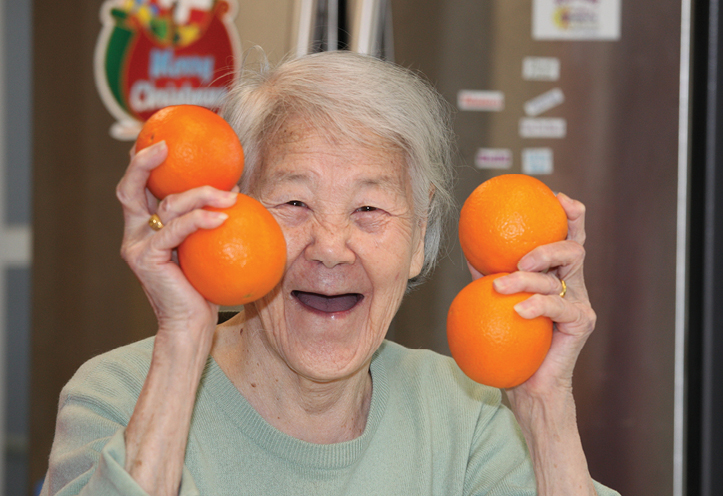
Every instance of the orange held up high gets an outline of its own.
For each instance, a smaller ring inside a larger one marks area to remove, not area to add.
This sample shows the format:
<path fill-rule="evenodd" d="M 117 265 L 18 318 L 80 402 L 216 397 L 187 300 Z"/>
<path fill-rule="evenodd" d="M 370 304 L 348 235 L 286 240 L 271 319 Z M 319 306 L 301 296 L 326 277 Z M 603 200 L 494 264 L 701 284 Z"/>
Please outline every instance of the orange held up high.
<path fill-rule="evenodd" d="M 282 278 L 286 261 L 286 246 L 283 232 L 273 216 L 260 202 L 240 193 L 233 207 L 222 209 L 209 207 L 205 209 L 227 213 L 228 217 L 219 227 L 210 230 L 200 229 L 188 236 L 178 248 L 179 265 L 194 288 L 210 302 L 220 305 L 233 306 L 249 303 L 262 297 L 274 288 Z M 191 105 L 178 105 L 164 108 L 152 116 L 143 127 L 136 143 L 137 151 L 165 139 L 169 154 L 165 161 L 151 172 L 147 185 L 152 194 L 159 199 L 205 185 L 229 191 L 238 183 L 243 169 L 244 157 L 242 148 L 236 133 L 224 119 L 208 109 Z"/>
<path fill-rule="evenodd" d="M 543 183 L 537 179 L 523 174 L 506 174 L 489 179 L 476 188 L 465 202 L 460 213 L 459 228 L 460 243 L 467 260 L 480 272 L 486 275 L 495 273 L 516 271 L 518 261 L 535 247 L 565 239 L 567 235 L 567 217 L 555 194 Z"/>
<path fill-rule="evenodd" d="M 193 105 L 176 105 L 163 108 L 152 115 L 145 123 L 136 140 L 136 152 L 165 139 L 168 150 L 168 155 L 164 162 L 151 172 L 147 186 L 153 195 L 160 200 L 171 194 L 183 192 L 193 188 L 208 185 L 225 190 L 231 190 L 238 182 L 243 172 L 244 160 L 243 150 L 234 130 L 224 119 L 209 109 Z"/>
<path fill-rule="evenodd" d="M 236 203 L 231 207 L 224 209 L 207 207 L 207 210 L 223 212 L 229 216 L 220 227 L 209 230 L 200 229 L 188 236 L 178 248 L 179 263 L 188 280 L 207 300 L 220 305 L 233 306 L 249 303 L 265 295 L 274 288 L 283 276 L 286 257 L 286 246 L 283 232 L 273 216 L 260 202 L 246 195 L 239 194 Z"/>
<path fill-rule="evenodd" d="M 473 380 L 493 387 L 508 388 L 519 385 L 533 375 L 544 359 L 550 346 L 552 337 L 552 321 L 548 318 L 524 319 L 515 312 L 514 305 L 530 297 L 531 293 L 519 293 L 511 295 L 503 295 L 496 292 L 493 286 L 493 280 L 507 274 L 501 273 L 483 277 L 474 281 L 461 290 L 450 306 L 447 323 L 449 347 L 453 357 L 462 370 Z"/>
<path fill-rule="evenodd" d="M 449 310 L 447 324 L 448 341 L 452 355 L 462 370 L 473 380 L 493 387 L 510 388 L 521 384 L 534 374 L 544 359 L 551 344 L 553 325 L 549 318 L 524 319 L 515 312 L 514 306 L 532 295 L 527 293 L 505 295 L 497 293 L 493 286 L 493 280 L 517 269 L 517 265 L 523 256 L 538 246 L 564 240 L 567 235 L 567 216 L 554 193 L 541 181 L 523 174 L 509 174 L 494 177 L 477 187 L 464 204 L 460 214 L 459 229 L 460 244 L 467 259 L 471 265 L 485 276 L 471 283 L 458 294 Z"/>

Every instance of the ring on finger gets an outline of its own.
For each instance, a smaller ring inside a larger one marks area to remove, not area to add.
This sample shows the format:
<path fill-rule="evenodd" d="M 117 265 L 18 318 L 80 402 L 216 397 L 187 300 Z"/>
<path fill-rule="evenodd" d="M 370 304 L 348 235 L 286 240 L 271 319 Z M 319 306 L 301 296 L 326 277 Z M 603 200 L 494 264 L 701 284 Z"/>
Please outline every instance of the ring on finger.
<path fill-rule="evenodd" d="M 148 220 L 148 223 L 149 227 L 155 231 L 158 231 L 164 227 L 163 223 L 158 215 L 154 213 Z"/>
<path fill-rule="evenodd" d="M 565 297 L 567 290 L 567 286 L 564 280 L 560 279 L 561 284 L 562 286 L 562 290 L 559 294 L 560 297 L 563 298 Z"/>

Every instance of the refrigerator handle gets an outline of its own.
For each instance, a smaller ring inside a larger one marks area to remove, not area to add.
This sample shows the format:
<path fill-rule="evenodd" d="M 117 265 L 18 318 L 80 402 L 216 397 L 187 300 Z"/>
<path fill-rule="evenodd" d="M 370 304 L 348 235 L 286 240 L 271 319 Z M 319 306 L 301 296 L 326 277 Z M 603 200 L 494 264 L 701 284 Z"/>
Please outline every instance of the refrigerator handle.
<path fill-rule="evenodd" d="M 391 4 L 390 0 L 358 0 L 351 3 L 349 8 L 350 18 L 350 50 L 371 55 L 393 61 L 393 46 Z"/>
<path fill-rule="evenodd" d="M 292 52 L 297 57 L 305 55 L 312 52 L 314 42 L 315 28 L 317 20 L 318 6 L 317 0 L 295 0 L 294 7 L 292 29 L 292 44 L 293 42 Z"/>

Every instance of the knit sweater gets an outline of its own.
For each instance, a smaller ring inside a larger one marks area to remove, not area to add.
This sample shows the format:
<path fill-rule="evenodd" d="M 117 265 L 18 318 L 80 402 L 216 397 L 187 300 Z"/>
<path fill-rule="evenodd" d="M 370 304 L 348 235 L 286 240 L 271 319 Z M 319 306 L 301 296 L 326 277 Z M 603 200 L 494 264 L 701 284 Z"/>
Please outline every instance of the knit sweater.
<path fill-rule="evenodd" d="M 365 432 L 355 440 L 329 445 L 310 444 L 287 435 L 268 424 L 243 397 L 212 358 L 208 358 L 197 395 L 189 434 L 179 495 L 409 495 L 535 495 L 535 478 L 525 442 L 511 412 L 501 404 L 501 391 L 470 382 L 451 359 L 426 350 L 409 350 L 386 340 L 374 356 L 370 368 L 374 388 Z M 153 345 L 152 338 L 98 356 L 82 366 L 61 393 L 56 432 L 46 479 L 41 495 L 108 495 L 147 496 L 123 468 L 125 455 L 124 432 L 149 369 Z M 599 496 L 618 494 L 596 483 Z"/>

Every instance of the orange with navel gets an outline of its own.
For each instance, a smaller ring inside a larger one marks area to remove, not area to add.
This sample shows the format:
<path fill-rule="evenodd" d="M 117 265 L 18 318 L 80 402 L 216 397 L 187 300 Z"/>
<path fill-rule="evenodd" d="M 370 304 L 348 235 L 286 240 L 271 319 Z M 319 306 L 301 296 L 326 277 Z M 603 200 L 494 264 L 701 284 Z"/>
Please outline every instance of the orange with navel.
<path fill-rule="evenodd" d="M 523 383 L 533 375 L 542 363 L 551 345 L 553 326 L 552 321 L 546 317 L 526 319 L 518 315 L 514 308 L 516 304 L 530 297 L 530 292 L 507 295 L 497 293 L 492 282 L 506 273 L 484 276 L 470 283 L 455 297 L 448 312 L 447 325 L 448 342 L 452 356 L 465 374 L 475 381 L 492 387 L 511 388 Z"/>
<path fill-rule="evenodd" d="M 219 227 L 212 229 L 199 229 L 187 237 L 178 248 L 178 257 L 180 266 L 189 281 L 199 293 L 212 303 L 227 306 L 243 305 L 263 297 L 277 285 L 283 276 L 286 260 L 286 245 L 282 230 L 272 214 L 258 201 L 244 194 L 239 194 L 236 202 L 232 207 L 221 209 L 206 206 L 207 210 L 223 212 L 229 216 Z"/>
<path fill-rule="evenodd" d="M 543 183 L 537 179 L 523 174 L 507 174 L 494 177 L 478 186 L 466 200 L 460 212 L 459 229 L 460 244 L 467 259 L 480 273 L 487 274 L 516 271 L 519 260 L 526 254 L 538 246 L 564 240 L 567 235 L 567 216 L 554 193 Z"/>
<path fill-rule="evenodd" d="M 168 155 L 162 164 L 152 170 L 146 186 L 156 198 L 162 199 L 171 194 L 180 193 L 196 187 L 207 185 L 224 190 L 230 190 L 237 184 L 243 171 L 244 159 L 243 149 L 235 132 L 224 119 L 209 109 L 193 105 L 176 105 L 163 108 L 155 113 L 146 121 L 136 141 L 136 152 L 161 141 L 165 141 L 168 148 Z"/>

